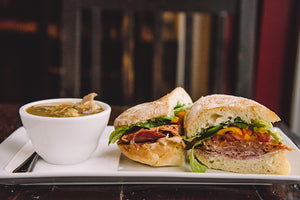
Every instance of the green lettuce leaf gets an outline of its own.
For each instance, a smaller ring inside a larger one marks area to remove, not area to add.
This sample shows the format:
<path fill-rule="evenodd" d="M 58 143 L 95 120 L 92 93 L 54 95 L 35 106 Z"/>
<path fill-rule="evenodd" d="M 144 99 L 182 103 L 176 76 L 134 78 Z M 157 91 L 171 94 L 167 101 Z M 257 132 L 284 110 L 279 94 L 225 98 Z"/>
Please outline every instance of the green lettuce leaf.
<path fill-rule="evenodd" d="M 148 120 L 145 122 L 139 122 L 134 125 L 136 126 L 148 128 L 156 127 L 164 125 L 167 125 L 171 123 L 171 121 L 176 117 L 174 116 L 168 116 L 167 115 L 157 118 Z"/>
<path fill-rule="evenodd" d="M 242 129 L 242 128 L 247 129 L 249 129 L 250 126 L 251 125 L 243 121 L 240 117 L 236 117 L 233 122 L 232 125 L 236 126 Z"/>
<path fill-rule="evenodd" d="M 207 167 L 206 166 L 201 164 L 195 157 L 194 152 L 194 148 L 199 145 L 199 144 L 203 142 L 203 140 L 202 140 L 198 142 L 192 147 L 189 157 L 190 165 L 190 166 L 192 170 L 192 172 L 195 172 L 202 173 L 206 172 Z"/>
<path fill-rule="evenodd" d="M 126 131 L 130 129 L 130 127 L 121 127 L 117 129 L 116 129 L 111 133 L 109 137 L 109 141 L 108 144 L 114 143 L 120 139 L 118 138 L 121 138 L 126 132 Z"/>
<path fill-rule="evenodd" d="M 186 135 L 182 136 L 183 140 L 188 141 L 186 142 L 191 142 L 196 139 L 198 138 L 203 139 L 207 138 L 213 135 L 218 131 L 224 127 L 222 126 L 226 126 L 225 125 L 224 123 L 220 124 L 219 125 L 210 127 L 202 131 L 201 134 L 198 134 L 194 136 L 190 137 L 184 136 Z"/>
<path fill-rule="evenodd" d="M 179 103 L 174 107 L 173 112 L 174 110 L 174 114 L 178 114 L 177 113 L 185 110 L 191 107 L 193 105 L 191 103 L 187 104 L 181 104 Z"/>
<path fill-rule="evenodd" d="M 259 128 L 263 128 L 267 130 L 270 135 L 278 142 L 283 142 L 283 140 L 280 134 L 276 131 L 274 129 L 271 122 L 267 123 L 268 122 L 256 121 L 253 124 L 253 129 L 255 132 L 255 129 Z"/>
<path fill-rule="evenodd" d="M 207 128 L 205 131 L 205 135 L 211 136 L 212 135 L 219 131 L 219 130 L 223 128 L 224 124 L 219 124 L 219 125 Z"/>

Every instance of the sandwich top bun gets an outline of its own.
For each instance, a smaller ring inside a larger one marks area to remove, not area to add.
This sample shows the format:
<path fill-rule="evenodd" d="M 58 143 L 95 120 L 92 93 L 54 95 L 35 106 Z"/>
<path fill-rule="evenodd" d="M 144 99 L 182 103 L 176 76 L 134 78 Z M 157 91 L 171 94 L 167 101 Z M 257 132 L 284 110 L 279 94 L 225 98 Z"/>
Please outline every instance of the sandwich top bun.
<path fill-rule="evenodd" d="M 183 88 L 179 87 L 178 87 L 173 90 L 173 91 L 157 100 L 152 102 L 149 102 L 137 105 L 128 109 L 121 114 L 115 119 L 114 124 L 115 129 L 125 126 L 130 126 L 139 122 L 148 121 L 146 120 L 157 118 L 166 115 L 174 115 L 173 111 L 174 107 L 178 104 L 192 104 L 192 101 L 190 97 Z"/>
<path fill-rule="evenodd" d="M 280 121 L 280 118 L 273 112 L 264 106 L 252 100 L 241 97 L 219 94 L 215 94 L 202 97 L 196 101 L 191 108 L 187 113 L 184 121 L 185 133 L 187 137 L 191 137 L 196 135 L 200 133 L 203 129 L 213 126 L 217 125 L 228 120 L 229 118 L 233 119 L 239 117 L 247 123 L 251 124 L 255 120 L 267 122 L 272 122 Z"/>

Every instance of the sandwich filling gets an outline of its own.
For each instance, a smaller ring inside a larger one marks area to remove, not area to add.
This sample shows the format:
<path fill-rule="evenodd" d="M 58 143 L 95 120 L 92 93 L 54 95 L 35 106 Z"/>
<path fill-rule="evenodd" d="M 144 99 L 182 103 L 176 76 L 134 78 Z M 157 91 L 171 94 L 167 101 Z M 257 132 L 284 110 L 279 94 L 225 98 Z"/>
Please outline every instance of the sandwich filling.
<path fill-rule="evenodd" d="M 166 137 L 172 137 L 177 136 L 181 137 L 181 133 L 182 134 L 180 121 L 179 119 L 176 123 L 172 122 L 171 123 L 173 124 L 160 126 L 158 127 L 148 128 L 144 128 L 140 127 L 138 131 L 123 135 L 118 142 L 120 144 L 129 144 L 137 145 L 142 144 L 146 142 L 156 142 L 158 139 Z"/>
<path fill-rule="evenodd" d="M 139 122 L 135 124 L 128 127 L 121 127 L 112 132 L 109 138 L 109 144 L 112 143 L 118 142 L 118 144 L 131 144 L 137 146 L 137 147 L 142 144 L 147 143 L 151 143 L 155 142 L 161 138 L 166 138 L 181 137 L 183 133 L 182 128 L 182 124 L 184 117 L 186 113 L 186 109 L 190 107 L 190 104 L 187 105 L 183 104 L 179 104 L 173 108 L 174 114 L 170 116 L 164 116 L 157 118 L 148 120 L 144 122 Z M 185 144 L 182 142 L 183 146 Z"/>
<path fill-rule="evenodd" d="M 291 151 L 292 149 L 282 143 L 283 141 L 279 131 L 278 133 L 273 127 L 271 123 L 256 121 L 250 124 L 243 121 L 240 117 L 237 117 L 233 120 L 229 119 L 229 120 L 218 125 L 202 130 L 200 134 L 190 138 L 183 137 L 187 144 L 187 149 L 191 149 L 190 158 L 190 163 L 191 167 L 194 172 L 205 172 L 207 167 L 198 162 L 194 155 L 194 151 L 201 151 L 204 156 L 208 158 L 221 155 L 228 158 L 240 160 L 258 158 L 268 153 L 274 152 L 282 150 L 287 150 Z"/>

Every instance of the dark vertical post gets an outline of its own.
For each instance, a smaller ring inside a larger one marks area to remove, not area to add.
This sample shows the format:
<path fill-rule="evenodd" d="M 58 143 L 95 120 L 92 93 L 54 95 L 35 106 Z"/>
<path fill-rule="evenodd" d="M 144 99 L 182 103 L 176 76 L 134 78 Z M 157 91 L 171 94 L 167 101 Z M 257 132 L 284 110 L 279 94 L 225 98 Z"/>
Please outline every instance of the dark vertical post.
<path fill-rule="evenodd" d="M 81 11 L 79 8 L 79 1 L 69 0 L 63 0 L 62 11 L 62 65 L 61 84 L 61 88 L 60 95 L 64 97 L 80 97 L 80 66 L 81 58 L 80 60 L 81 44 Z"/>
<path fill-rule="evenodd" d="M 236 94 L 240 96 L 249 97 L 247 98 L 252 98 L 253 94 L 253 77 L 255 61 L 255 51 L 256 31 L 257 9 L 258 3 L 257 5 L 257 0 L 240 0 L 240 11 L 239 34 L 238 55 L 237 68 L 237 79 Z"/>
<path fill-rule="evenodd" d="M 101 81 L 102 77 L 101 66 L 101 55 L 102 57 L 101 50 L 101 43 L 102 35 L 101 29 L 102 25 L 101 20 L 101 12 L 99 7 L 93 7 L 91 11 L 92 21 L 91 50 L 92 54 L 91 55 L 91 90 L 97 93 L 101 98 Z"/>
<path fill-rule="evenodd" d="M 184 86 L 187 91 L 190 92 L 191 86 L 190 78 L 191 76 L 191 72 L 192 54 L 192 42 L 193 24 L 193 13 L 191 12 L 187 12 L 186 15 L 186 25 L 185 32 L 186 30 L 185 37 L 185 71 Z"/>
<path fill-rule="evenodd" d="M 225 76 L 226 60 L 226 54 L 229 52 L 226 52 L 225 42 L 226 22 L 228 15 L 227 11 L 222 11 L 215 16 L 214 27 L 213 26 L 214 33 L 214 37 L 212 42 L 213 46 L 213 51 L 211 61 L 213 67 L 212 71 L 213 75 L 213 92 L 216 93 L 224 93 Z"/>
<path fill-rule="evenodd" d="M 154 44 L 153 63 L 153 69 L 152 78 L 153 76 L 152 83 L 152 98 L 155 99 L 159 98 L 162 94 L 161 90 L 162 84 L 162 64 L 163 44 L 162 38 L 163 30 L 163 13 L 159 11 L 158 11 L 154 13 L 155 17 L 154 39 Z"/>

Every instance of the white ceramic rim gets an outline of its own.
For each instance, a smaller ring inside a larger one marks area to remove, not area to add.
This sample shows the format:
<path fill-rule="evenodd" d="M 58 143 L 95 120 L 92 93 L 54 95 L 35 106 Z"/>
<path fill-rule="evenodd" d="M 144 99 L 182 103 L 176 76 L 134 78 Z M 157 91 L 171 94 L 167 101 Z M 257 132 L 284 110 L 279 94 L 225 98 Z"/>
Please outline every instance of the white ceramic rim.
<path fill-rule="evenodd" d="M 41 119 L 50 120 L 56 120 L 63 121 L 72 120 L 81 120 L 87 118 L 100 117 L 98 116 L 109 114 L 111 111 L 111 106 L 106 103 L 100 101 L 94 100 L 94 102 L 100 105 L 105 110 L 101 112 L 89 115 L 82 116 L 76 117 L 50 117 L 35 115 L 26 112 L 26 109 L 30 107 L 35 105 L 48 103 L 59 102 L 79 102 L 83 100 L 80 98 L 56 98 L 54 99 L 48 99 L 36 101 L 29 103 L 26 104 L 20 107 L 19 112 L 20 116 L 25 116 L 34 119 L 38 119 L 43 120 Z"/>

